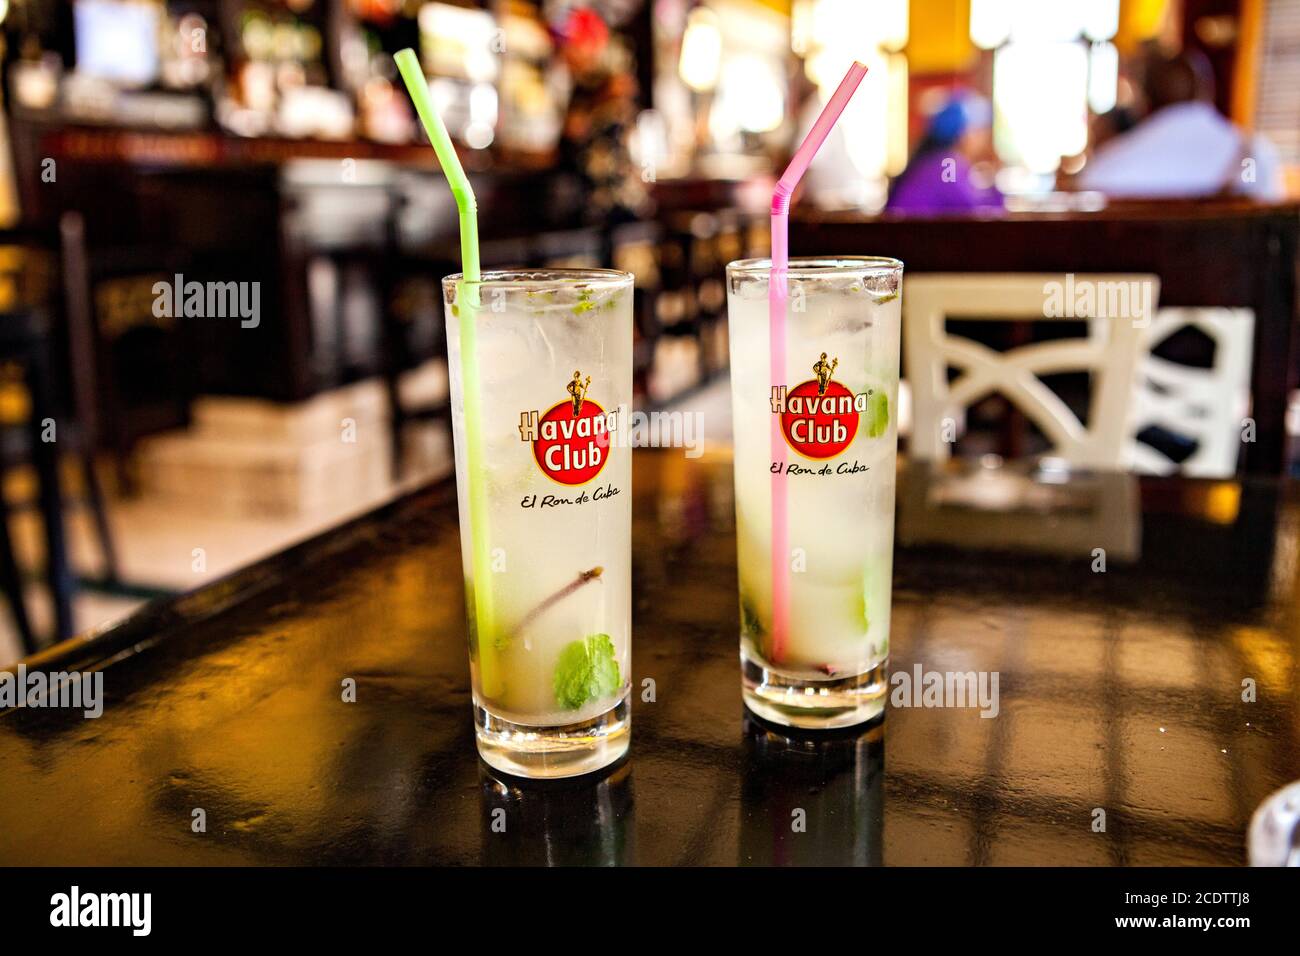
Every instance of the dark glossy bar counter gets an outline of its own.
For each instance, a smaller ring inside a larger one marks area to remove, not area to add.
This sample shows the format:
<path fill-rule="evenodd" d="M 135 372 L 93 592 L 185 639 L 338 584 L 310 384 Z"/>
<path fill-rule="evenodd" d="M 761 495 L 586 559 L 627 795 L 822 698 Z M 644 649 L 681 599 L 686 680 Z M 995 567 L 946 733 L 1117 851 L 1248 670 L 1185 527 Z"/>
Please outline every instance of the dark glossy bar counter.
<path fill-rule="evenodd" d="M 94 720 L 66 710 L 24 709 L 0 713 L 0 864 L 92 864 L 1244 864 L 1248 818 L 1265 794 L 1300 776 L 1300 704 L 1297 700 L 1299 495 L 1294 485 L 1261 478 L 1242 483 L 1061 475 L 1012 516 L 952 506 L 942 480 L 915 466 L 901 480 L 891 660 L 894 672 L 998 672 L 997 717 L 982 717 L 979 708 L 890 707 L 882 725 L 824 736 L 787 733 L 746 716 L 739 689 L 730 459 L 639 450 L 635 474 L 634 726 L 630 758 L 602 778 L 538 784 L 497 777 L 477 760 L 472 734 L 454 486 L 443 482 L 222 581 L 26 661 L 28 668 L 104 670 L 104 715 Z M 356 702 L 342 701 L 345 679 L 356 679 Z M 1106 571 L 1096 571 L 1096 548 L 1106 549 Z"/>

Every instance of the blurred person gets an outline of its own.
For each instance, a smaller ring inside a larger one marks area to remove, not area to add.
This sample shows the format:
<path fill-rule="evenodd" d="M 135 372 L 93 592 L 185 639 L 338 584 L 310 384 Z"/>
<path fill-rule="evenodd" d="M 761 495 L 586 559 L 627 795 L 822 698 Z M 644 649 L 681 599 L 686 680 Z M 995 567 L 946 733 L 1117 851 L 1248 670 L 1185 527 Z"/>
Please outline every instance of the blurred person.
<path fill-rule="evenodd" d="M 1056 173 L 1055 186 L 1058 191 L 1077 191 L 1082 188 L 1079 184 L 1079 175 L 1088 160 L 1102 145 L 1134 128 L 1140 120 L 1141 114 L 1133 105 L 1118 105 L 1106 112 L 1094 115 L 1089 122 L 1087 147 L 1082 153 L 1062 158 L 1062 162 Z"/>
<path fill-rule="evenodd" d="M 926 131 L 904 170 L 892 183 L 886 209 L 891 212 L 917 213 L 960 212 L 999 210 L 1003 207 L 1003 196 L 994 186 L 977 184 L 972 175 L 974 165 L 992 156 L 991 141 L 992 110 L 987 100 L 971 91 L 957 91 L 928 120 Z"/>
<path fill-rule="evenodd" d="M 1264 137 L 1245 134 L 1215 109 L 1213 75 L 1207 60 L 1199 52 L 1190 51 L 1155 62 L 1148 70 L 1146 93 L 1151 112 L 1133 128 L 1101 142 L 1074 182 L 1077 188 L 1099 191 L 1116 198 L 1190 198 L 1234 194 L 1269 200 L 1283 197 L 1280 164 L 1274 147 Z"/>
<path fill-rule="evenodd" d="M 1118 105 L 1107 112 L 1095 115 L 1089 125 L 1089 149 L 1095 151 L 1109 141 L 1134 129 L 1140 121 L 1139 113 L 1132 106 Z"/>
<path fill-rule="evenodd" d="M 637 117 L 637 83 L 623 50 L 612 47 L 607 26 L 597 13 L 585 8 L 571 9 L 558 33 L 562 58 L 572 78 L 572 89 L 560 139 L 559 176 L 553 200 L 557 219 L 593 224 L 614 224 L 636 220 L 647 211 L 649 195 L 639 167 L 632 157 L 628 141 Z"/>

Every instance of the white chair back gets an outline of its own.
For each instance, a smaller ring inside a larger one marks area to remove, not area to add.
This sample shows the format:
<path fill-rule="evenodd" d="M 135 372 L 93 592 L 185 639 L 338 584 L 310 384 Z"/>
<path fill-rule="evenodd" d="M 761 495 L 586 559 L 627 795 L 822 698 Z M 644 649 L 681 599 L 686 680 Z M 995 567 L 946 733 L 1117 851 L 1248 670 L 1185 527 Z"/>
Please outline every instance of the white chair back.
<path fill-rule="evenodd" d="M 1158 300 L 1159 278 L 1142 274 L 915 274 L 905 277 L 903 295 L 905 365 L 913 400 L 912 454 L 920 459 L 947 460 L 962 412 L 989 394 L 1000 393 L 1035 423 L 1053 445 L 1055 455 L 1076 466 L 1118 470 L 1125 467 L 1131 432 L 1135 373 Z M 1000 352 L 948 330 L 948 320 L 1087 321 L 1087 337 L 1038 342 Z M 1039 376 L 1081 370 L 1091 374 L 1092 386 L 1087 427 Z M 950 383 L 947 368 L 955 367 L 960 374 Z"/>

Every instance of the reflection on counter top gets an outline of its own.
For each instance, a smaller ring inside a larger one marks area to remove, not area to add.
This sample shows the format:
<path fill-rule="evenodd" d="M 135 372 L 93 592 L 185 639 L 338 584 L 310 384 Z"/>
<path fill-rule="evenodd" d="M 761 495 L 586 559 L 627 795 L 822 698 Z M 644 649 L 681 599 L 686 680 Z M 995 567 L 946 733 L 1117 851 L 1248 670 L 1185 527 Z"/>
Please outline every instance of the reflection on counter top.
<path fill-rule="evenodd" d="M 918 698 L 894 694 L 884 721 L 858 734 L 811 736 L 768 728 L 742 710 L 736 654 L 735 543 L 729 458 L 642 450 L 634 457 L 634 714 L 631 755 L 608 775 L 540 786 L 487 773 L 476 757 L 471 723 L 454 487 L 440 483 L 231 577 L 27 660 L 28 669 L 103 669 L 104 713 L 97 721 L 46 708 L 0 713 L 0 862 L 119 864 L 562 863 L 679 865 L 787 862 L 838 864 L 1243 864 L 1249 816 L 1260 801 L 1291 779 L 1300 756 L 1292 680 L 1300 655 L 1295 567 L 1300 535 L 1300 485 L 1269 479 L 1241 482 L 1238 516 L 1227 524 L 1202 492 L 1220 482 L 1140 478 L 1140 507 L 1125 513 L 1141 528 L 1142 554 L 1097 574 L 1089 560 L 1006 547 L 993 551 L 900 544 L 896 558 L 891 671 L 998 675 L 997 718 L 971 707 L 915 706 Z M 206 808 L 207 833 L 189 828 L 194 807 Z M 341 699 L 344 679 L 356 682 L 355 703 Z M 1241 681 L 1249 676 L 1258 695 L 1244 703 Z M 1093 828 L 1096 807 L 1106 811 L 1105 831 Z"/>

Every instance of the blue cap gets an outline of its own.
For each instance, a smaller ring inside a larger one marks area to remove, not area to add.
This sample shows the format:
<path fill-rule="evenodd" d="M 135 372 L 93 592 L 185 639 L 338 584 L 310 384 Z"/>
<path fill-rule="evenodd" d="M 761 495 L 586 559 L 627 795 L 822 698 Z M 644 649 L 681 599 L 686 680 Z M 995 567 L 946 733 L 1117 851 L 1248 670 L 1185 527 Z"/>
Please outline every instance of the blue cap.
<path fill-rule="evenodd" d="M 927 127 L 927 138 L 946 143 L 956 142 L 968 129 L 987 127 L 991 122 L 991 110 L 987 101 L 983 97 L 968 91 L 961 91 L 953 94 L 943 106 L 930 117 Z"/>

